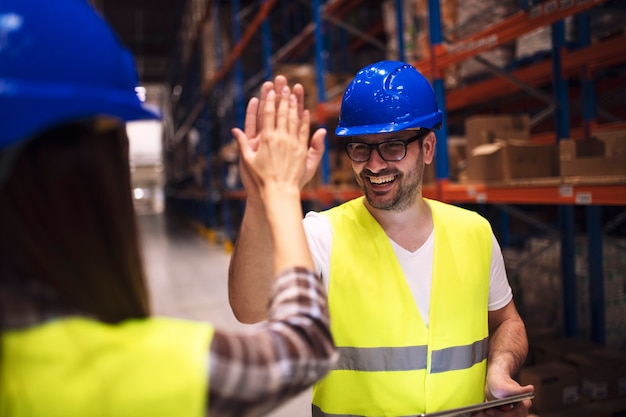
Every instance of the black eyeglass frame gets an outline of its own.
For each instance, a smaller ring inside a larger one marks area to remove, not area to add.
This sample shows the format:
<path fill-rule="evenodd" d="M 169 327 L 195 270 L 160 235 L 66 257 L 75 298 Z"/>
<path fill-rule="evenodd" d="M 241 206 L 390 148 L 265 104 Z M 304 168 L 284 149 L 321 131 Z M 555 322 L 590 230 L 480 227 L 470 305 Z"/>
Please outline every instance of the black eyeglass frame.
<path fill-rule="evenodd" d="M 423 129 L 425 130 L 412 137 L 405 139 L 399 139 L 387 140 L 372 144 L 360 141 L 350 141 L 345 143 L 344 147 L 348 158 L 354 162 L 367 162 L 371 157 L 372 151 L 375 149 L 383 161 L 392 162 L 397 162 L 405 158 L 408 144 L 424 138 L 432 131 L 428 129 Z M 390 143 L 402 143 L 404 146 L 404 154 L 398 159 L 388 159 L 384 157 L 379 146 Z M 351 156 L 349 148 L 350 148 L 352 144 L 356 144 L 368 146 L 369 150 L 367 159 L 363 160 L 356 160 Z"/>

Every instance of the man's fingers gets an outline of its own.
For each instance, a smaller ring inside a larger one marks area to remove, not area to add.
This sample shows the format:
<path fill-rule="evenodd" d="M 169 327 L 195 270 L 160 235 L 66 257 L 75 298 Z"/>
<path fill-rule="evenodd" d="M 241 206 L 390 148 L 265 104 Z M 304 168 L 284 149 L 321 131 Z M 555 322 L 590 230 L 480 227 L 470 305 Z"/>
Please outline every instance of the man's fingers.
<path fill-rule="evenodd" d="M 310 131 L 310 111 L 308 110 L 304 110 L 302 114 L 301 121 L 301 123 L 299 127 L 298 137 L 302 140 L 306 140 L 308 142 L 309 135 Z"/>
<path fill-rule="evenodd" d="M 278 96 L 279 95 L 280 95 L 282 91 L 288 84 L 286 77 L 282 75 L 277 75 L 274 80 L 274 90 Z"/>
<path fill-rule="evenodd" d="M 325 143 L 325 137 L 327 133 L 326 129 L 322 128 L 318 128 L 313 135 L 311 139 L 311 142 L 309 146 L 311 150 L 320 155 L 320 159 L 324 151 Z"/>
<path fill-rule="evenodd" d="M 298 105 L 298 117 L 302 117 L 304 109 L 304 90 L 303 86 L 299 83 L 296 83 L 293 88 L 293 94 L 295 94 L 297 99 Z"/>
<path fill-rule="evenodd" d="M 248 139 L 245 133 L 241 129 L 237 128 L 232 128 L 231 132 L 234 138 L 236 139 L 242 159 L 247 159 L 252 151 L 248 142 Z"/>
<path fill-rule="evenodd" d="M 259 99 L 255 97 L 251 98 L 246 109 L 246 113 L 245 117 L 244 128 L 245 135 L 251 138 L 257 135 L 257 114 L 259 106 Z"/>

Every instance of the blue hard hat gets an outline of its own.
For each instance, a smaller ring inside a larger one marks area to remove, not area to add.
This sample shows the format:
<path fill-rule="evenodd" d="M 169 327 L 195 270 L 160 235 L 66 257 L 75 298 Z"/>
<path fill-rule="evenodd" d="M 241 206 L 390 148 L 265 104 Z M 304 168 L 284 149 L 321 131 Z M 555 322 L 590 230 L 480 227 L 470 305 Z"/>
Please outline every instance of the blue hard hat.
<path fill-rule="evenodd" d="M 412 66 L 406 63 L 397 61 L 381 61 L 362 68 L 348 86 L 344 94 L 341 106 L 339 122 L 335 132 L 336 136 L 346 136 L 392 132 L 414 128 L 439 129 L 442 122 L 442 113 L 437 104 L 433 89 L 426 78 Z"/>
<path fill-rule="evenodd" d="M 159 115 L 143 106 L 135 91 L 138 81 L 134 60 L 130 52 L 124 48 L 110 27 L 85 0 L 0 0 L 0 149 L 17 143 L 58 124 L 101 115 L 117 117 L 124 121 L 144 119 L 158 119 Z"/>

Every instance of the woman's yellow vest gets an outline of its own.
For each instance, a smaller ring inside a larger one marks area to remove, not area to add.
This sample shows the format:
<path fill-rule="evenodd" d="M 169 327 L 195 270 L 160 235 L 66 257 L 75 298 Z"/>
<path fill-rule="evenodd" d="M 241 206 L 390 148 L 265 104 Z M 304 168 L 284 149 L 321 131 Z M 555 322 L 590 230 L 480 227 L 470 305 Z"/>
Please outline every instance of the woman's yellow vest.
<path fill-rule="evenodd" d="M 483 401 L 488 345 L 488 300 L 492 243 L 492 233 L 489 223 L 476 213 L 428 199 L 434 221 L 434 254 L 428 328 L 421 318 L 405 277 L 386 234 L 365 207 L 361 197 L 326 211 L 332 225 L 333 235 L 328 294 L 332 334 L 340 352 L 340 364 L 313 388 L 313 416 L 412 416 L 425 412 L 438 411 Z"/>
<path fill-rule="evenodd" d="M 53 321 L 27 329 L 6 331 L 2 336 L 0 371 L 0 416 L 5 417 L 144 417 L 199 417 L 205 415 L 207 407 L 209 346 L 213 335 L 213 328 L 208 324 L 161 318 L 127 321 L 117 325 L 110 325 L 83 318 L 67 318 Z"/>

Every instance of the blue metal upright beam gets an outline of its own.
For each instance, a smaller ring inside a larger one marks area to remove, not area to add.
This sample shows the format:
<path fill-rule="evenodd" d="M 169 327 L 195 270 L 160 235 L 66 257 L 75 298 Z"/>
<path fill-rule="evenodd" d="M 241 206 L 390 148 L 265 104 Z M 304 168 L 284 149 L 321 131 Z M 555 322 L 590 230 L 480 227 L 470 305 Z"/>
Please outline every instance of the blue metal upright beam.
<path fill-rule="evenodd" d="M 449 163 L 448 159 L 446 111 L 445 92 L 445 86 L 442 74 L 433 72 L 433 87 L 439 106 L 443 113 L 443 117 L 441 129 L 435 131 L 437 138 L 435 161 L 436 176 L 438 180 L 449 178 Z M 443 39 L 441 25 L 441 21 L 440 0 L 428 0 L 430 47 L 431 62 L 435 62 L 436 57 L 435 52 L 436 48 L 442 44 Z M 434 64 L 432 68 L 437 68 Z"/>
<path fill-rule="evenodd" d="M 604 283 L 603 252 L 603 236 L 601 222 L 601 206 L 592 206 L 586 207 L 587 221 L 588 251 L 589 273 L 589 296 L 591 319 L 591 336 L 593 341 L 603 346 L 606 341 L 605 333 L 606 329 L 605 312 Z"/>
<path fill-rule="evenodd" d="M 553 84 L 553 93 L 557 102 L 556 117 L 556 137 L 557 141 L 570 138 L 570 128 L 569 117 L 570 113 L 569 104 L 569 96 L 567 80 L 562 75 L 562 65 L 561 50 L 565 45 L 565 29 L 564 22 L 561 20 L 551 25 L 552 42 Z"/>
<path fill-rule="evenodd" d="M 597 119 L 597 105 L 594 79 L 584 66 L 581 81 L 582 99 L 582 114 L 585 137 L 589 137 L 590 133 L 590 124 Z M 579 47 L 586 47 L 591 45 L 591 39 L 590 18 L 588 13 L 582 13 L 576 16 L 576 24 L 578 35 Z"/>
<path fill-rule="evenodd" d="M 204 183 L 207 194 L 206 203 L 206 219 L 204 224 L 208 229 L 215 230 L 217 226 L 217 219 L 215 203 L 213 200 L 214 186 L 212 179 L 213 175 L 211 171 L 211 164 L 207 163 L 204 169 Z M 207 142 L 210 141 L 211 133 L 211 114 L 209 104 L 205 108 L 205 120 L 206 118 L 205 134 L 207 137 Z M 211 161 L 212 155 L 212 148 L 209 142 L 204 150 L 205 154 L 205 161 Z"/>
<path fill-rule="evenodd" d="M 344 28 L 339 28 L 339 40 L 340 62 L 341 60 L 340 68 L 341 68 L 339 72 L 344 73 L 348 73 L 349 64 L 348 43 L 348 39 L 347 32 Z"/>
<path fill-rule="evenodd" d="M 270 81 L 273 77 L 273 71 L 271 63 L 271 52 L 272 54 L 271 45 L 270 27 L 269 20 L 269 14 L 263 21 L 261 25 L 262 36 L 263 54 L 263 59 L 265 74 L 265 79 Z M 262 0 L 260 4 L 265 4 L 268 0 Z"/>
<path fill-rule="evenodd" d="M 591 320 L 591 337 L 594 342 L 601 345 L 606 345 L 606 328 L 604 282 L 603 252 L 602 207 L 593 205 L 586 208 L 588 248 L 589 297 Z M 590 127 L 597 115 L 597 108 L 594 79 L 590 73 L 584 69 L 581 82 L 582 90 L 582 114 L 585 138 L 591 135 Z M 586 13 L 576 16 L 579 46 L 584 47 L 591 45 L 590 26 L 590 16 Z"/>
<path fill-rule="evenodd" d="M 574 337 L 578 335 L 577 316 L 577 286 L 575 272 L 575 254 L 574 213 L 573 206 L 569 205 L 561 205 L 559 208 L 559 218 L 561 229 L 561 270 L 562 278 L 563 316 L 564 324 L 563 332 L 565 337 Z"/>
<path fill-rule="evenodd" d="M 500 211 L 500 222 L 501 228 L 499 241 L 501 248 L 506 248 L 510 247 L 510 218 L 509 213 L 505 211 Z"/>
<path fill-rule="evenodd" d="M 577 294 L 575 268 L 574 205 L 560 205 L 559 210 L 559 215 L 561 230 L 561 265 L 563 296 L 564 327 L 563 332 L 565 337 L 574 337 L 578 334 L 577 317 Z M 563 20 L 551 25 L 552 45 L 553 79 L 553 93 L 557 103 L 555 118 L 557 142 L 561 140 L 570 140 L 569 111 L 569 101 L 567 80 L 562 77 L 562 69 L 561 48 L 565 46 L 565 28 Z"/>
<path fill-rule="evenodd" d="M 323 0 L 315 0 L 313 3 L 313 15 L 315 26 L 315 47 L 316 69 L 316 77 L 318 93 L 318 103 L 326 103 L 325 81 L 324 77 L 326 66 L 325 58 L 326 52 L 325 44 L 324 44 L 322 15 L 321 17 Z M 328 143 L 326 143 L 325 150 L 322 158 L 321 165 L 322 183 L 327 185 L 330 181 L 330 172 L 328 152 Z M 318 120 L 320 127 L 324 127 L 326 120 Z"/>
<path fill-rule="evenodd" d="M 398 59 L 401 61 L 405 61 L 405 51 L 404 32 L 403 5 L 404 1 L 400 0 L 396 0 L 396 16 L 397 26 L 398 48 Z"/>
<path fill-rule="evenodd" d="M 234 83 L 235 93 L 236 121 L 237 126 L 243 128 L 245 121 L 245 107 L 243 87 L 243 69 L 240 57 L 237 57 L 234 63 Z M 224 232 L 227 239 L 232 243 L 235 239 L 235 233 L 229 199 L 222 199 L 222 212 L 224 224 Z M 240 9 L 240 4 L 239 0 L 233 0 L 231 3 L 233 41 L 236 46 L 241 40 L 241 26 L 239 17 Z M 224 164 L 221 172 L 224 183 L 228 173 L 226 164 Z"/>
<path fill-rule="evenodd" d="M 245 119 L 245 107 L 243 91 L 243 69 L 240 57 L 237 57 L 234 64 L 235 90 L 235 100 L 237 120 L 237 126 L 243 126 Z M 234 0 L 231 2 L 232 12 L 233 36 L 234 45 L 238 45 L 241 40 L 241 26 L 239 17 L 240 7 L 240 0 Z"/>

